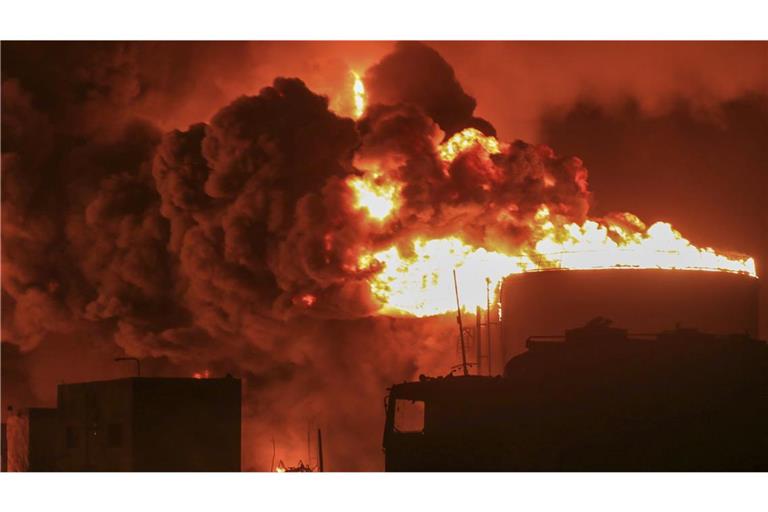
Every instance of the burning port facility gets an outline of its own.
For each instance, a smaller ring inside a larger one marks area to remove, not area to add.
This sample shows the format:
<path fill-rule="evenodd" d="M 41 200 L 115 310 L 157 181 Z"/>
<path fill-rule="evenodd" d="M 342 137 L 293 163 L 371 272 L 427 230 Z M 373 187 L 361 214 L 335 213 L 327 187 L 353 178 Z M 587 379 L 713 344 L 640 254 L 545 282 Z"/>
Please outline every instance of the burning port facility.
<path fill-rule="evenodd" d="M 384 443 L 386 471 L 768 471 L 768 344 L 757 339 L 757 280 L 750 276 L 723 272 L 617 269 L 609 270 L 535 272 L 507 277 L 502 286 L 500 336 L 493 344 L 501 375 L 466 375 L 421 379 L 392 386 L 386 404 Z M 601 315 L 619 319 L 615 325 Z"/>
<path fill-rule="evenodd" d="M 241 441 L 241 381 L 232 377 L 200 379 L 190 378 L 156 378 L 135 377 L 113 380 L 59 385 L 57 391 L 57 407 L 23 409 L 10 416 L 6 426 L 8 471 L 240 471 Z"/>

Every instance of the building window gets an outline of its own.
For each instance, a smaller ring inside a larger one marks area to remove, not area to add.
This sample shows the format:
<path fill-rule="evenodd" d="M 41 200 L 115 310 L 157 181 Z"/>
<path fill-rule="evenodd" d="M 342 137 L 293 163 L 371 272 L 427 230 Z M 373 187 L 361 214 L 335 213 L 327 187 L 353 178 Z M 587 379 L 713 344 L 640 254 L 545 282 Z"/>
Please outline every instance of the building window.
<path fill-rule="evenodd" d="M 424 401 L 417 401 L 398 399 L 396 402 L 396 407 L 394 421 L 394 426 L 396 431 L 402 433 L 419 433 L 424 431 L 425 417 L 425 405 Z"/>
<path fill-rule="evenodd" d="M 108 425 L 108 439 L 110 447 L 118 447 L 122 445 L 122 425 L 118 423 L 113 423 Z"/>
<path fill-rule="evenodd" d="M 76 428 L 71 426 L 67 426 L 65 431 L 66 437 L 66 447 L 70 449 L 79 448 L 79 438 L 78 433 Z"/>

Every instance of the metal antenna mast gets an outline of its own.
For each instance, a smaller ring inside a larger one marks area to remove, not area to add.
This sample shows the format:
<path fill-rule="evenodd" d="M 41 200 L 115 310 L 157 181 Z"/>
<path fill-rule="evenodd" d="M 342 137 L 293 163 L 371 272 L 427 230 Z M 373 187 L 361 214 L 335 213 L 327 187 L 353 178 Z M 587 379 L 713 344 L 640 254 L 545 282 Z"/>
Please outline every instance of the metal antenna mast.
<path fill-rule="evenodd" d="M 462 365 L 464 377 L 468 375 L 468 370 L 466 358 L 466 354 L 464 336 L 464 332 L 461 313 L 461 307 L 459 297 L 458 287 L 457 283 L 456 272 L 454 268 L 453 273 L 454 285 L 456 297 L 457 309 L 457 321 L 459 325 L 460 338 L 462 359 Z"/>
<path fill-rule="evenodd" d="M 487 353 L 488 375 L 490 376 L 492 372 L 491 359 L 491 321 L 490 314 L 491 316 L 490 295 L 490 278 L 486 277 L 487 306 L 486 313 L 487 339 Z"/>
<path fill-rule="evenodd" d="M 318 460 L 319 472 L 324 472 L 324 456 L 323 451 L 322 438 L 321 429 L 317 428 L 317 438 Z"/>
<path fill-rule="evenodd" d="M 481 365 L 482 357 L 482 322 L 481 307 L 478 305 L 476 308 L 476 324 L 474 337 L 476 352 L 477 375 L 482 375 L 482 363 Z"/>

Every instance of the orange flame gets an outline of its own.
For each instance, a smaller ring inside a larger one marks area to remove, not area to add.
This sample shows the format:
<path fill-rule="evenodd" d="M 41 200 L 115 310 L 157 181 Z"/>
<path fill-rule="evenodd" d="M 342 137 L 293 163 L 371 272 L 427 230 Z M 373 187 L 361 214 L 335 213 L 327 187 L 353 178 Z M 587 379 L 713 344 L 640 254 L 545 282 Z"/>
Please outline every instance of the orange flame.
<path fill-rule="evenodd" d="M 196 372 L 193 374 L 193 378 L 198 379 L 208 379 L 210 376 L 210 372 L 207 368 L 201 372 Z"/>
<path fill-rule="evenodd" d="M 398 191 L 398 187 L 394 184 L 383 181 L 382 176 L 377 173 L 369 173 L 362 177 L 355 176 L 348 179 L 348 185 L 352 188 L 355 193 L 355 207 L 358 209 L 365 209 L 370 217 L 379 221 L 383 220 L 389 216 L 395 208 Z"/>
<path fill-rule="evenodd" d="M 463 307 L 472 312 L 477 306 L 484 307 L 486 300 L 485 278 L 495 290 L 503 278 L 510 274 L 551 269 L 603 269 L 607 268 L 674 269 L 734 272 L 756 277 L 754 258 L 744 256 L 719 254 L 713 248 L 697 248 L 668 223 L 658 222 L 648 227 L 637 217 L 628 213 L 616 215 L 609 219 L 590 219 L 581 224 L 566 222 L 551 213 L 547 205 L 542 205 L 530 223 L 533 236 L 530 244 L 514 255 L 470 245 L 457 236 L 428 240 L 416 238 L 404 247 L 394 245 L 384 250 L 362 254 L 357 262 L 359 270 L 374 270 L 369 286 L 374 297 L 380 301 L 382 313 L 422 316 L 435 315 L 453 311 L 455 307 L 452 284 L 452 269 L 457 271 Z M 370 178 L 351 178 L 349 185 L 357 192 L 357 208 L 367 208 L 371 217 L 382 221 L 395 210 L 398 185 L 385 184 Z M 489 154 L 501 153 L 503 147 L 497 140 L 470 127 L 458 133 L 435 149 L 447 167 L 460 153 L 478 145 Z"/>
<path fill-rule="evenodd" d="M 354 107 L 353 117 L 356 119 L 360 118 L 364 113 L 366 106 L 366 93 L 364 84 L 359 74 L 354 71 L 350 71 L 354 79 L 353 87 Z"/>
<path fill-rule="evenodd" d="M 488 154 L 497 154 L 501 152 L 501 146 L 497 139 L 493 137 L 484 135 L 478 130 L 474 128 L 467 128 L 455 134 L 445 142 L 439 146 L 438 152 L 441 159 L 446 162 L 452 162 L 461 152 L 465 151 L 475 145 L 480 145 Z"/>

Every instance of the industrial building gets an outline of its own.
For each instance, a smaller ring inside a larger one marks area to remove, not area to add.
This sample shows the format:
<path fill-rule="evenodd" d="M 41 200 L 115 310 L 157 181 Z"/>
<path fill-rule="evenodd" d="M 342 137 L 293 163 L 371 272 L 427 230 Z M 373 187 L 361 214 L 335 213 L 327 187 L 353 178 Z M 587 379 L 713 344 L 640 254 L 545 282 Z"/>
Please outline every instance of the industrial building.
<path fill-rule="evenodd" d="M 9 470 L 14 471 L 240 471 L 241 439 L 241 380 L 230 377 L 215 379 L 173 378 L 136 378 L 59 385 L 56 409 L 24 409 L 9 417 L 7 429 Z"/>
<path fill-rule="evenodd" d="M 528 350 L 508 360 L 503 375 L 494 377 L 475 375 L 428 378 L 393 386 L 388 396 L 384 437 L 385 469 L 391 471 L 768 471 L 768 344 L 744 334 L 726 336 L 701 333 L 690 329 L 677 329 L 657 334 L 633 335 L 599 318 L 582 328 L 573 329 L 560 336 L 530 337 L 524 342 Z"/>

